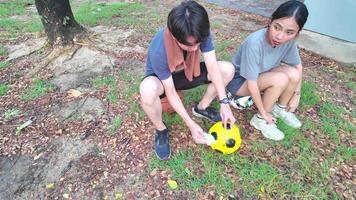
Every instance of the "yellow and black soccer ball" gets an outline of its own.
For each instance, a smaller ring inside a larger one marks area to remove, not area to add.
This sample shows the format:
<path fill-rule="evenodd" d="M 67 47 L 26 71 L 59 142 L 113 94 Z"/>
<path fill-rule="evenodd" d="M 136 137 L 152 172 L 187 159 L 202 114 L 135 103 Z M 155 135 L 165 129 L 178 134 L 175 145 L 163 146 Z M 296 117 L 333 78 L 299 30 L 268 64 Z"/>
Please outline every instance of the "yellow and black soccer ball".
<path fill-rule="evenodd" d="M 225 155 L 230 154 L 238 150 L 242 142 L 239 129 L 237 125 L 232 125 L 234 126 L 230 127 L 229 123 L 226 130 L 224 127 L 222 122 L 216 122 L 209 130 L 209 134 L 210 134 L 215 138 L 216 142 L 216 143 L 210 145 L 212 149 L 220 152 L 224 154 Z"/>

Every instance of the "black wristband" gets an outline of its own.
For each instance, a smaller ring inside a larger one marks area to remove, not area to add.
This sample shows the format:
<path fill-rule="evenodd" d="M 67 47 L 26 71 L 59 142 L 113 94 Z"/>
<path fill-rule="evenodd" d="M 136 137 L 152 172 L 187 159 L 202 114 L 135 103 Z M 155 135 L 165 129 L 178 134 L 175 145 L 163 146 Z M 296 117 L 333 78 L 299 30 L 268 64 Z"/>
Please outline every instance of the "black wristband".
<path fill-rule="evenodd" d="M 225 97 L 226 98 L 224 98 L 220 100 L 219 101 L 220 104 L 229 104 L 229 99 Z"/>

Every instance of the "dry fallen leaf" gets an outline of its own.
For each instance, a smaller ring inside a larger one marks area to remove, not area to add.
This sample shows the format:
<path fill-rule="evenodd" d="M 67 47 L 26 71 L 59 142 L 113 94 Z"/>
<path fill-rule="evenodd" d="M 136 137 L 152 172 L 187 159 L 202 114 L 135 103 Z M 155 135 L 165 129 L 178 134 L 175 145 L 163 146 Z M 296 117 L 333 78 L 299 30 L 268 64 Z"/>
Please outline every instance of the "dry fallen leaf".
<path fill-rule="evenodd" d="M 80 96 L 81 96 L 82 93 L 79 91 L 74 89 L 70 89 L 68 92 L 68 95 L 71 97 L 75 97 L 76 98 Z"/>
<path fill-rule="evenodd" d="M 121 193 L 116 193 L 115 196 L 116 199 L 122 198 L 123 196 L 123 194 Z"/>
<path fill-rule="evenodd" d="M 54 187 L 54 183 L 50 183 L 46 185 L 46 188 L 49 189 L 53 189 Z"/>
<path fill-rule="evenodd" d="M 168 184 L 171 189 L 176 189 L 177 187 L 178 186 L 176 181 L 172 180 L 168 180 Z"/>
<path fill-rule="evenodd" d="M 65 193 L 63 194 L 63 198 L 68 199 L 69 198 L 69 194 Z"/>

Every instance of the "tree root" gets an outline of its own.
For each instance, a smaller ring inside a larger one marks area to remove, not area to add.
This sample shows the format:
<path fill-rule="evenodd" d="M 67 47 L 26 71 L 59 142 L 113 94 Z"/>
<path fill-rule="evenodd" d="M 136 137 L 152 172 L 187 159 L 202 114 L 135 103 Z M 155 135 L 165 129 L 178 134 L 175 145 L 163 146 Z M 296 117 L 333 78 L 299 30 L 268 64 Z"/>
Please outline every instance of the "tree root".
<path fill-rule="evenodd" d="M 24 76 L 27 78 L 29 78 L 31 77 L 37 73 L 43 68 L 45 67 L 55 59 L 59 57 L 61 55 L 73 49 L 73 46 L 65 46 L 63 47 L 54 47 L 54 48 L 48 56 L 43 60 L 36 64 L 36 67 L 34 68 Z M 76 49 L 75 48 L 74 53 L 78 50 Z"/>

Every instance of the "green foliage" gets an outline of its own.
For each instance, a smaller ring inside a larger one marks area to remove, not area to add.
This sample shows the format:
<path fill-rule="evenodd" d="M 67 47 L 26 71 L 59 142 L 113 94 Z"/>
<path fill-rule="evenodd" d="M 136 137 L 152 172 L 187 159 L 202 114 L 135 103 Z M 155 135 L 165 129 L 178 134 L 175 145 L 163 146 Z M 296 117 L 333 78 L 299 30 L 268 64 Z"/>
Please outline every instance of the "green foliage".
<path fill-rule="evenodd" d="M 122 124 L 122 120 L 123 122 L 122 116 L 118 115 L 113 119 L 111 126 L 110 124 L 109 129 L 109 130 L 111 134 L 113 134 L 117 132 L 121 126 Z"/>
<path fill-rule="evenodd" d="M 355 132 L 356 128 L 354 124 L 350 123 L 349 121 L 345 119 L 346 111 L 343 107 L 334 105 L 335 104 L 329 103 L 325 103 L 321 105 L 318 113 L 320 116 L 321 121 L 322 125 L 322 129 L 325 134 L 329 135 L 329 137 L 335 141 L 339 142 L 340 141 L 340 137 L 338 132 L 339 130 L 343 130 L 347 132 Z"/>
<path fill-rule="evenodd" d="M 32 84 L 30 87 L 26 88 L 23 92 L 20 97 L 23 100 L 34 100 L 41 97 L 45 95 L 49 92 L 53 91 L 54 87 L 53 85 L 44 80 L 38 79 L 34 79 L 32 80 Z"/>
<path fill-rule="evenodd" d="M 0 56 L 6 56 L 8 54 L 7 49 L 3 46 L 0 45 Z M 1 66 L 1 68 L 2 68 L 2 67 Z"/>
<path fill-rule="evenodd" d="M 0 96 L 1 96 L 5 95 L 10 88 L 9 85 L 5 84 L 0 84 Z"/>
<path fill-rule="evenodd" d="M 118 16 L 124 20 L 127 20 L 131 18 L 126 18 L 136 11 L 142 10 L 144 9 L 144 5 L 140 3 L 130 3 L 122 2 L 110 4 L 102 3 L 88 2 L 90 3 L 83 4 L 78 7 L 74 12 L 76 20 L 80 23 L 85 24 L 92 26 L 97 25 L 99 22 L 102 23 L 108 22 L 114 16 Z M 137 20 L 139 19 L 135 19 L 133 20 Z"/>
<path fill-rule="evenodd" d="M 12 34 L 18 33 L 31 32 L 37 32 L 43 29 L 43 26 L 41 22 L 40 21 L 32 20 L 25 22 L 19 20 L 13 19 L 0 19 L 0 26 L 2 27 L 8 32 Z"/>
<path fill-rule="evenodd" d="M 184 104 L 187 105 L 191 105 L 195 103 L 198 103 L 201 99 L 207 88 L 207 85 L 203 85 L 186 91 L 184 91 Z"/>
<path fill-rule="evenodd" d="M 25 6 L 29 4 L 33 4 L 35 2 L 31 0 L 17 0 L 15 1 L 5 1 L 0 3 L 0 16 L 1 18 L 10 16 L 24 14 L 26 10 L 25 11 Z"/>
<path fill-rule="evenodd" d="M 107 94 L 107 98 L 110 103 L 117 103 L 118 101 L 118 89 L 116 85 L 116 81 L 114 77 L 112 76 L 108 76 L 104 77 L 99 77 L 95 78 L 92 82 L 93 86 L 97 89 L 104 87 L 108 87 L 109 89 L 108 93 Z"/>
<path fill-rule="evenodd" d="M 9 109 L 5 111 L 4 116 L 5 119 L 10 120 L 14 118 L 19 116 L 21 113 L 22 112 L 18 109 L 14 108 L 10 109 Z"/>
<path fill-rule="evenodd" d="M 0 69 L 4 69 L 8 67 L 9 65 L 9 63 L 5 62 L 0 62 Z"/>
<path fill-rule="evenodd" d="M 356 152 L 356 148 L 354 147 L 348 147 L 342 144 L 336 147 L 336 154 L 340 156 L 341 156 L 342 161 L 343 160 L 347 160 L 348 161 L 355 160 Z"/>
<path fill-rule="evenodd" d="M 320 98 L 317 94 L 318 87 L 315 83 L 307 81 L 303 81 L 301 91 L 301 106 L 302 110 L 306 110 L 308 108 L 313 107 L 320 102 Z"/>

